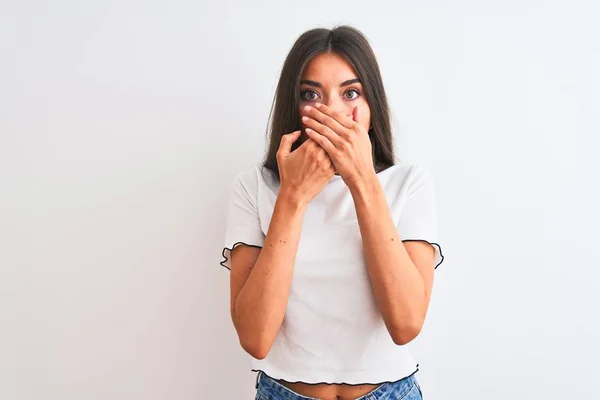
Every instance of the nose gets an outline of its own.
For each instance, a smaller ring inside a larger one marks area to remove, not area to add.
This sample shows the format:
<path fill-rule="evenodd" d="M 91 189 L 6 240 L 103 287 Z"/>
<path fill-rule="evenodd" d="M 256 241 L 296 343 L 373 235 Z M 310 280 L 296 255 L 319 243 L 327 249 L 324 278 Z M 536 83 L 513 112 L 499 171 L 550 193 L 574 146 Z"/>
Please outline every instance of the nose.
<path fill-rule="evenodd" d="M 339 112 L 343 113 L 348 114 L 348 104 L 344 103 L 344 101 L 337 96 L 327 96 L 327 97 L 323 102 L 327 107 L 335 112 Z M 351 109 L 350 112 L 351 114 Z"/>

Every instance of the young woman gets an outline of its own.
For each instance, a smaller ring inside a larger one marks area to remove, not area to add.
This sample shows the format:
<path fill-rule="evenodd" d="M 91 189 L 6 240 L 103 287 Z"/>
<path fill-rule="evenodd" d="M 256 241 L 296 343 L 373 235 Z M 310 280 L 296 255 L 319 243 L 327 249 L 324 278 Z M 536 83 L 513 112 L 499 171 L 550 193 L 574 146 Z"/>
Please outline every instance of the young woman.
<path fill-rule="evenodd" d="M 284 63 L 276 93 L 270 120 L 270 144 L 264 161 L 238 173 L 231 187 L 222 265 L 230 269 L 231 316 L 241 345 L 253 358 L 253 371 L 257 372 L 257 399 L 406 399 L 422 399 L 421 389 L 414 375 L 419 368 L 405 345 L 418 335 L 424 323 L 432 290 L 434 270 L 443 260 L 438 238 L 434 185 L 431 174 L 421 165 L 395 161 L 388 105 L 377 62 L 369 43 L 360 31 L 347 25 L 331 29 L 315 29 L 305 32 L 296 41 Z"/>

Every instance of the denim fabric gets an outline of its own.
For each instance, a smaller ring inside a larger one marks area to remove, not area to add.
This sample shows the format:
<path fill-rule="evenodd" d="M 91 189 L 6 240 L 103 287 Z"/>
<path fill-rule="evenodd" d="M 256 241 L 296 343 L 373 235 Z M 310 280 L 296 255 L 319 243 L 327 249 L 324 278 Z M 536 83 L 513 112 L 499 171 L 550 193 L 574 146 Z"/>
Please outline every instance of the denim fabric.
<path fill-rule="evenodd" d="M 419 385 L 414 375 L 392 382 L 386 382 L 367 394 L 355 399 L 358 400 L 422 400 L 422 393 Z M 257 373 L 257 391 L 255 400 L 320 400 L 315 398 L 304 396 L 297 393 L 282 385 L 261 371 Z"/>

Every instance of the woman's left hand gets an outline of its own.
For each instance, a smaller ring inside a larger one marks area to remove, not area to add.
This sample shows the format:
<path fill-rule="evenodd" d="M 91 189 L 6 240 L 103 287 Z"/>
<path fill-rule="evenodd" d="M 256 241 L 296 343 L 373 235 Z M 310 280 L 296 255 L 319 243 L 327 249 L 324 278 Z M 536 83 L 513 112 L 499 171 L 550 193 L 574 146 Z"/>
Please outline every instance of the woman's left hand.
<path fill-rule="evenodd" d="M 368 132 L 363 126 L 358 106 L 353 109 L 352 117 L 340 112 L 335 112 L 325 105 L 317 102 L 314 107 L 308 106 L 304 108 L 304 116 L 301 121 L 307 126 L 306 134 L 323 148 L 329 155 L 337 171 L 348 186 L 352 185 L 373 177 L 376 173 L 373 165 L 372 146 Z"/>

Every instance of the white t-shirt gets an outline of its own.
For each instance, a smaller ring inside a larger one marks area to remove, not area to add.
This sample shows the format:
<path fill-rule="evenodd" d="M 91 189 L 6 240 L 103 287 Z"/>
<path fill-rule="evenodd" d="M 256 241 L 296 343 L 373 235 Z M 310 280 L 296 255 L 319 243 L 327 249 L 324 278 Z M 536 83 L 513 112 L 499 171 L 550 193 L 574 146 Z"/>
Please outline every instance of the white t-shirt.
<path fill-rule="evenodd" d="M 418 371 L 418 366 L 406 346 L 396 345 L 387 330 L 371 289 L 355 207 L 348 187 L 339 175 L 334 175 L 324 188 L 309 204 L 306 209 L 297 252 L 287 307 L 283 322 L 267 357 L 261 360 L 252 358 L 252 371 L 261 370 L 271 377 L 292 382 L 365 384 L 399 380 Z M 434 185 L 431 174 L 421 165 L 400 162 L 377 174 L 384 189 L 392 217 L 402 241 L 416 240 L 429 242 L 435 249 L 435 268 L 444 260 L 439 243 Z M 240 243 L 262 247 L 270 222 L 279 188 L 279 184 L 271 171 L 259 165 L 254 165 L 236 175 L 231 187 L 222 265 L 228 269 L 231 250 Z"/>

